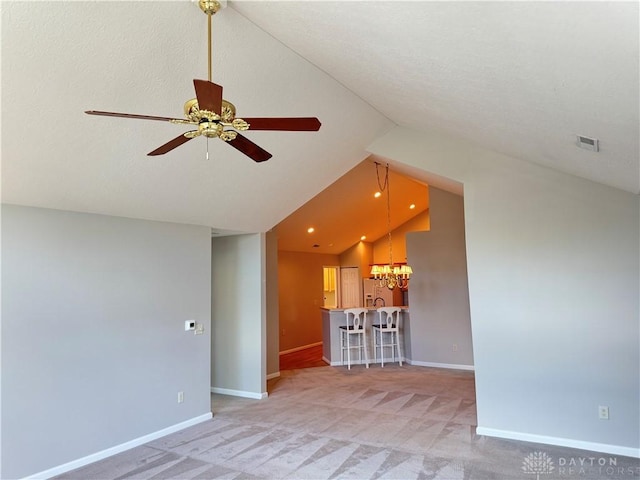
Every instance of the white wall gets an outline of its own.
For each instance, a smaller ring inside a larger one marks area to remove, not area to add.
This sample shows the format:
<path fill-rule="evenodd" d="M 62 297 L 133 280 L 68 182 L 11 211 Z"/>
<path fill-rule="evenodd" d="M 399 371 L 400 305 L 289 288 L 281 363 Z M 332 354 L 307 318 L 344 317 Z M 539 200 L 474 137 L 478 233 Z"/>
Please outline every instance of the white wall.
<path fill-rule="evenodd" d="M 433 174 L 463 183 L 470 300 L 476 382 L 479 433 L 587 448 L 598 451 L 638 456 L 640 415 L 639 284 L 640 204 L 637 196 L 468 145 L 439 134 L 428 134 L 397 128 L 371 145 L 369 151 L 391 159 L 394 168 L 423 180 Z M 608 421 L 598 419 L 598 405 L 609 405 L 611 417 Z"/>
<path fill-rule="evenodd" d="M 409 348 L 411 363 L 416 365 L 473 368 L 473 354 L 468 290 L 463 197 L 430 186 L 430 230 L 425 232 L 409 232 L 406 237 L 408 260 L 414 270 L 409 289 L 410 320 L 405 327 L 410 344 Z"/>
<path fill-rule="evenodd" d="M 212 347 L 211 389 L 215 392 L 257 398 L 266 397 L 266 319 L 265 268 L 266 262 L 264 234 L 246 234 L 212 239 Z"/>
<path fill-rule="evenodd" d="M 58 467 L 202 416 L 210 418 L 209 368 L 210 286 L 210 232 L 208 228 L 17 206 L 2 205 L 2 467 L 1 478 L 18 478 L 44 471 L 53 474 Z M 184 320 L 193 319 L 205 325 L 205 334 L 197 336 L 184 330 Z M 184 403 L 177 404 L 178 391 L 184 392 Z"/>

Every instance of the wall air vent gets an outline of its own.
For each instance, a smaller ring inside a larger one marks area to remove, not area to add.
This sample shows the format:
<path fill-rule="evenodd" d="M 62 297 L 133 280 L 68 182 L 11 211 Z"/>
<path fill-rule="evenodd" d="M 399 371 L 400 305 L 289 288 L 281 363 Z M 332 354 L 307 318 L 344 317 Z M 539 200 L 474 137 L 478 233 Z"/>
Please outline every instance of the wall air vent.
<path fill-rule="evenodd" d="M 581 148 L 592 151 L 597 152 L 599 151 L 599 141 L 598 139 L 577 135 L 577 145 Z"/>

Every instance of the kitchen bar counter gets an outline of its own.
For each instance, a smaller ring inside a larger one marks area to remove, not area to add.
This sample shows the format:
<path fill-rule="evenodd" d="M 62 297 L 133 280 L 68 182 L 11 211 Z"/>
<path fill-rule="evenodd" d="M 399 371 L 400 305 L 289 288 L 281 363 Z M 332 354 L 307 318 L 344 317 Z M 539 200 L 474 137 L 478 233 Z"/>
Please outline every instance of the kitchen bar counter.
<path fill-rule="evenodd" d="M 333 366 L 337 366 L 342 365 L 340 347 L 340 336 L 339 327 L 346 324 L 346 317 L 344 313 L 345 309 L 321 307 L 323 339 L 323 360 Z M 367 309 L 367 339 L 369 343 L 368 351 L 370 359 L 370 363 L 373 363 L 374 354 L 373 347 L 373 334 L 371 329 L 371 325 L 378 322 L 378 318 L 377 308 L 372 307 Z M 410 345 L 409 336 L 410 331 L 409 326 L 409 309 L 405 306 L 400 306 L 401 310 L 402 324 L 401 330 L 403 335 L 404 341 L 402 348 L 403 352 L 403 362 L 409 353 L 406 349 L 407 345 Z M 388 353 L 385 353 L 385 364 L 387 360 Z M 352 358 L 352 363 L 360 363 L 358 359 L 354 362 Z"/>

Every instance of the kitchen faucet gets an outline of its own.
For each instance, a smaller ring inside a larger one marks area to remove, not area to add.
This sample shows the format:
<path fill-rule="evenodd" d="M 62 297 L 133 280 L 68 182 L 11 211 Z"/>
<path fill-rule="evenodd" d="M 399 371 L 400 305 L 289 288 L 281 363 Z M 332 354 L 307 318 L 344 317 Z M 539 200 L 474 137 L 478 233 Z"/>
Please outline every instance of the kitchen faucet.
<path fill-rule="evenodd" d="M 382 303 L 382 307 L 385 307 L 385 300 L 381 297 L 376 297 L 373 302 L 373 307 L 374 307 L 378 306 L 376 304 L 379 299 Z"/>

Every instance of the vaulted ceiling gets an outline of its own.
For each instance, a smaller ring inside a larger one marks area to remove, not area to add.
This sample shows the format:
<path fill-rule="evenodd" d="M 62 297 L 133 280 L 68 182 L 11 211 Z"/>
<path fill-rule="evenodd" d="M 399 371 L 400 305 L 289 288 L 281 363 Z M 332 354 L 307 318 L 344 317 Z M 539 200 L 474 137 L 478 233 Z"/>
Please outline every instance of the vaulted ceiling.
<path fill-rule="evenodd" d="M 388 235 L 389 229 L 393 230 L 428 209 L 429 201 L 428 186 L 389 168 L 387 177 L 384 160 L 373 156 L 359 164 L 279 223 L 274 229 L 278 238 L 278 248 L 282 250 L 313 253 L 339 254 L 361 241 L 373 242 Z"/>
<path fill-rule="evenodd" d="M 238 116 L 317 116 L 323 124 L 319 132 L 246 132 L 246 136 L 273 154 L 270 160 L 258 165 L 220 140 L 197 138 L 166 155 L 149 158 L 146 154 L 182 132 L 185 126 L 159 122 L 88 116 L 82 112 L 92 109 L 174 117 L 181 117 L 184 102 L 194 96 L 192 79 L 207 77 L 206 17 L 192 0 L 169 2 L 2 2 L 2 200 L 10 203 L 211 226 L 222 231 L 248 232 L 267 231 L 368 157 L 367 146 L 397 124 L 420 131 L 440 130 L 493 150 L 637 194 L 640 190 L 638 2 L 231 2 L 213 18 L 213 81 L 224 87 L 224 97 L 235 104 Z M 576 134 L 600 139 L 600 153 L 589 152 L 576 147 Z"/>

